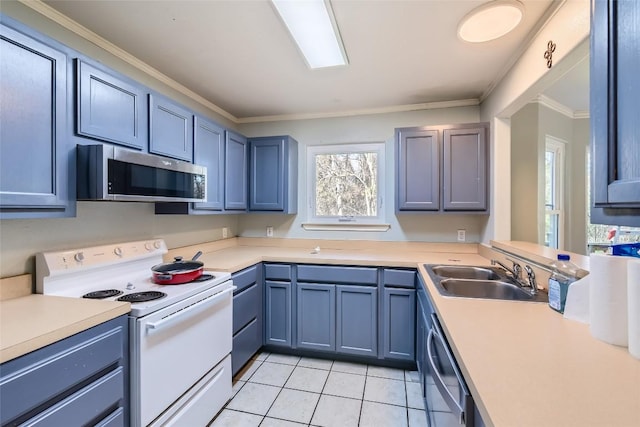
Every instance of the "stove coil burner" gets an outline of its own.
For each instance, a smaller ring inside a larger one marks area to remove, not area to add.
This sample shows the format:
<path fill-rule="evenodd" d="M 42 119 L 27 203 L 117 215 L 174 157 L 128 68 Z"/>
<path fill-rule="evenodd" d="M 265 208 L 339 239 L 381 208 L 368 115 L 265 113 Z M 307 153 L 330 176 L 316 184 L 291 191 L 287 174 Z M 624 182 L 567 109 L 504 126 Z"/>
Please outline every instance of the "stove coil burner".
<path fill-rule="evenodd" d="M 147 291 L 143 292 L 140 292 L 128 294 L 122 296 L 117 299 L 117 301 L 122 301 L 134 303 L 150 301 L 162 298 L 166 296 L 166 294 L 162 292 L 156 291 Z"/>
<path fill-rule="evenodd" d="M 215 276 L 211 274 L 202 274 L 201 276 L 195 279 L 188 283 L 204 282 L 205 281 L 211 280 L 215 278 Z"/>
<path fill-rule="evenodd" d="M 106 290 L 101 290 L 88 293 L 82 296 L 82 298 L 91 299 L 103 299 L 112 297 L 117 296 L 123 293 L 124 292 L 114 289 L 110 289 Z"/>

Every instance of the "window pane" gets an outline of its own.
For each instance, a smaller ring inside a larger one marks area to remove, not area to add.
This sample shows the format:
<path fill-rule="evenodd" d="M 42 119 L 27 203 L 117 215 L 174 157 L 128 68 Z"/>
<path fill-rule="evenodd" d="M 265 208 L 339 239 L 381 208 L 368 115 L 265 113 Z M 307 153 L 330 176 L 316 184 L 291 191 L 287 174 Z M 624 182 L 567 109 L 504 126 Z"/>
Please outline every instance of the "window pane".
<path fill-rule="evenodd" d="M 377 175 L 378 161 L 376 152 L 362 152 L 358 153 L 344 153 L 316 154 L 315 159 L 316 181 L 315 216 L 336 216 L 373 217 L 377 216 L 378 206 Z"/>
<path fill-rule="evenodd" d="M 552 151 L 545 151 L 545 204 L 547 209 L 555 209 L 555 165 L 556 167 L 555 153 Z"/>
<path fill-rule="evenodd" d="M 559 214 L 551 214 L 547 213 L 545 216 L 545 246 L 558 249 L 559 243 L 558 224 Z"/>

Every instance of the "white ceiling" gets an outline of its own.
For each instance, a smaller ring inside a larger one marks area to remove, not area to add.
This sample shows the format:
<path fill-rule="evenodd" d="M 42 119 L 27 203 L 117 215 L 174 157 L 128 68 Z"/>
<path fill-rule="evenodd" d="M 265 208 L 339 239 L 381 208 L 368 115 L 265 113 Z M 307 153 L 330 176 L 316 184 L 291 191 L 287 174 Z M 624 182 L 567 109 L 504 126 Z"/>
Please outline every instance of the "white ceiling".
<path fill-rule="evenodd" d="M 559 0 L 523 0 L 525 16 L 520 26 L 512 33 L 500 39 L 481 44 L 469 44 L 458 39 L 456 33 L 458 22 L 470 11 L 487 0 L 332 0 L 333 9 L 349 60 L 348 67 L 310 70 L 268 0 L 226 0 L 104 1 L 100 0 L 70 1 L 44 1 L 52 7 L 185 86 L 237 118 L 343 112 L 378 109 L 432 102 L 472 99 L 481 100 L 500 79 L 520 53 L 531 32 L 535 30 L 548 8 L 557 6 Z"/>

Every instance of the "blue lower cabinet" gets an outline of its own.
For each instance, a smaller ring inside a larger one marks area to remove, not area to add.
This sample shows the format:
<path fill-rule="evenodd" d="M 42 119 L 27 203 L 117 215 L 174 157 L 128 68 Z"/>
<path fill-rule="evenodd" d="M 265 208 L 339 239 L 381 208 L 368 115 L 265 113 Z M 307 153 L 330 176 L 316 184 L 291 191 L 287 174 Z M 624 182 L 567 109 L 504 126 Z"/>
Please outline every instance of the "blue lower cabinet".
<path fill-rule="evenodd" d="M 286 347 L 291 347 L 292 343 L 291 336 L 292 315 L 291 308 L 291 283 L 265 280 L 265 344 Z"/>
<path fill-rule="evenodd" d="M 383 355 L 385 359 L 391 359 L 412 361 L 415 360 L 415 335 L 416 313 L 416 293 L 415 289 L 384 288 L 383 311 L 382 322 L 384 346 Z"/>
<path fill-rule="evenodd" d="M 309 349 L 323 351 L 335 351 L 335 319 L 336 305 L 335 300 L 336 286 L 329 284 L 298 284 L 296 289 L 297 303 L 297 335 L 296 344 L 298 348 Z"/>
<path fill-rule="evenodd" d="M 233 282 L 236 287 L 233 298 L 233 323 L 232 360 L 232 374 L 235 375 L 263 345 L 263 293 L 262 264 L 256 264 L 232 275 Z"/>
<path fill-rule="evenodd" d="M 122 316 L 23 356 L 4 363 L 0 366 L 0 425 L 62 426 L 85 425 L 123 426 L 128 418 L 128 339 L 127 316 Z"/>
<path fill-rule="evenodd" d="M 336 289 L 337 311 L 336 348 L 338 353 L 376 357 L 378 352 L 377 337 L 377 325 L 378 321 L 377 306 L 377 287 L 338 285 Z"/>

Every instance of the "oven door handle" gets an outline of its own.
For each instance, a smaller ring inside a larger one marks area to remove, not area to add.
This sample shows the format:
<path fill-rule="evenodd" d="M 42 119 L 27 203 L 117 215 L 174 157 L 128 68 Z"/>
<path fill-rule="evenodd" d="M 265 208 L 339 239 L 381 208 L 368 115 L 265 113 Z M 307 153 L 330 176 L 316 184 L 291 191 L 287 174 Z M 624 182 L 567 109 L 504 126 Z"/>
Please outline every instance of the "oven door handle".
<path fill-rule="evenodd" d="M 451 410 L 459 420 L 460 424 L 465 425 L 465 414 L 462 407 L 451 393 L 451 392 L 446 386 L 443 379 L 434 362 L 434 357 L 432 353 L 433 341 L 436 336 L 442 343 L 446 355 L 452 365 L 454 364 L 452 359 L 441 336 L 432 327 L 429 332 L 426 345 L 427 349 L 428 359 L 431 370 L 433 373 L 433 380 L 441 396 Z"/>
<path fill-rule="evenodd" d="M 226 298 L 228 294 L 233 292 L 237 287 L 233 286 L 222 292 L 209 296 L 202 300 L 166 316 L 157 322 L 150 322 L 146 324 L 147 330 L 153 331 L 157 331 L 174 323 L 195 312 L 199 311 L 204 308 L 211 308 L 223 302 Z"/>

